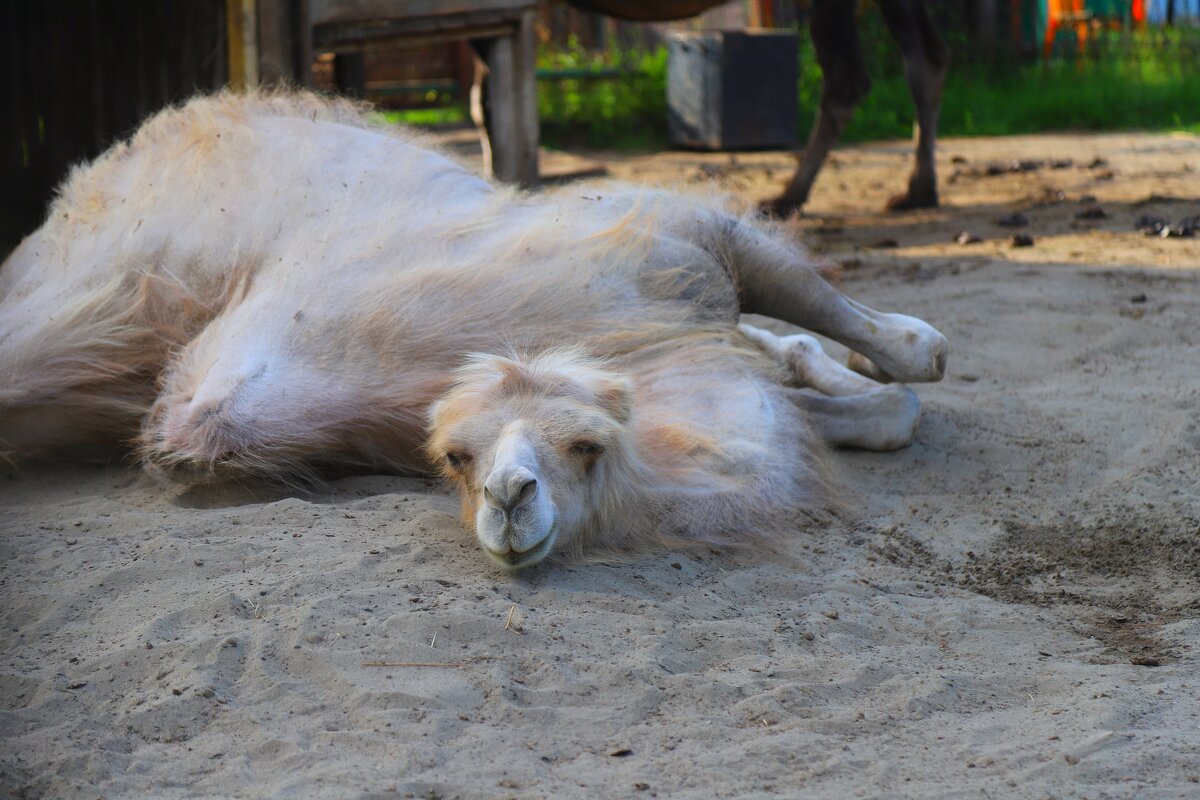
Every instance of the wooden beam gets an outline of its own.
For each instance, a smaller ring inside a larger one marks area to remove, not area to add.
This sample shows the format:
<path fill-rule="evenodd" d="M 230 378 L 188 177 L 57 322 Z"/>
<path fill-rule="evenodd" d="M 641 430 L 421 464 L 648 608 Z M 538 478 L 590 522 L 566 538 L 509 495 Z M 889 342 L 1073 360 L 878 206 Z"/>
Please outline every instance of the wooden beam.
<path fill-rule="evenodd" d="M 425 43 L 461 41 L 465 38 L 480 40 L 514 35 L 516 24 L 510 22 L 501 24 L 468 26 L 444 29 L 415 28 L 398 24 L 383 26 L 364 26 L 344 23 L 334 26 L 323 26 L 313 32 L 313 41 L 320 49 L 351 52 L 369 50 L 377 40 L 400 40 Z"/>
<path fill-rule="evenodd" d="M 358 21 L 430 17 L 486 11 L 507 11 L 534 8 L 537 0 L 405 0 L 401 3 L 394 0 L 311 0 L 311 24 L 318 25 Z"/>

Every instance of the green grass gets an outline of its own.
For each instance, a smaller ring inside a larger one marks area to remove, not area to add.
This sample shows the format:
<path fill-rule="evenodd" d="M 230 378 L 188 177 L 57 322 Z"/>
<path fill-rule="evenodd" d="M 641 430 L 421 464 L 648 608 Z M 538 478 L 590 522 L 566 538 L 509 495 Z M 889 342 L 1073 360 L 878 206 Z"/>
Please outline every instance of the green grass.
<path fill-rule="evenodd" d="M 469 117 L 465 108 L 457 105 L 448 105 L 439 107 L 377 112 L 378 118 L 392 124 L 404 124 L 420 126 L 436 126 L 462 123 L 468 121 Z"/>
<path fill-rule="evenodd" d="M 649 51 L 614 51 L 590 53 L 572 40 L 564 51 L 544 51 L 539 58 L 539 72 L 569 71 L 573 76 L 581 70 L 599 72 L 619 71 L 624 73 L 620 78 L 544 78 L 539 80 L 538 107 L 544 141 L 551 146 L 578 143 L 598 148 L 631 149 L 648 149 L 661 146 L 666 142 L 666 86 L 667 52 L 665 48 Z"/>
<path fill-rule="evenodd" d="M 1072 56 L 1043 65 L 1040 61 L 1004 64 L 960 59 L 953 65 L 944 90 L 940 130 L 943 136 L 1006 135 L 1069 130 L 1180 130 L 1200 133 L 1200 29 L 1181 28 L 1132 34 L 1108 33 L 1095 40 L 1088 62 L 1080 69 Z M 588 52 L 572 41 L 565 50 L 540 54 L 539 109 L 543 141 L 551 147 L 582 146 L 605 149 L 648 150 L 666 145 L 666 50 Z M 872 45 L 866 54 L 875 85 L 842 137 L 845 142 L 907 137 L 911 133 L 913 111 L 898 52 L 881 30 L 868 30 L 865 40 Z M 806 31 L 801 32 L 799 95 L 800 119 L 797 141 L 806 138 L 819 97 L 821 77 Z M 464 121 L 466 116 L 458 106 L 387 113 L 390 120 L 419 124 Z M 575 77 L 589 71 L 620 77 Z M 572 77 L 546 78 L 547 73 L 566 72 Z M 971 52 L 963 42 L 954 47 L 959 54 Z"/>
<path fill-rule="evenodd" d="M 1074 65 L 1023 67 L 1006 76 L 981 75 L 962 70 L 950 74 L 944 91 L 940 131 L 947 136 L 1004 135 L 1067 130 L 1200 130 L 1200 78 L 1164 77 L 1149 79 L 1130 74 L 1127 69 L 1105 65 L 1091 65 L 1081 73 Z M 902 137 L 911 133 L 913 111 L 907 88 L 902 78 L 888 77 L 876 81 L 871 95 L 856 113 L 843 138 L 852 141 Z"/>
<path fill-rule="evenodd" d="M 947 136 L 1006 135 L 1069 130 L 1101 131 L 1122 130 L 1200 130 L 1200 65 L 1147 58 L 1141 62 L 1115 61 L 1088 62 L 1082 69 L 1073 63 L 1027 64 L 1005 69 L 968 65 L 952 70 L 945 86 L 939 131 Z M 895 74 L 876 79 L 871 95 L 860 107 L 843 138 L 854 141 L 907 136 L 911 131 L 913 110 L 904 78 Z"/>

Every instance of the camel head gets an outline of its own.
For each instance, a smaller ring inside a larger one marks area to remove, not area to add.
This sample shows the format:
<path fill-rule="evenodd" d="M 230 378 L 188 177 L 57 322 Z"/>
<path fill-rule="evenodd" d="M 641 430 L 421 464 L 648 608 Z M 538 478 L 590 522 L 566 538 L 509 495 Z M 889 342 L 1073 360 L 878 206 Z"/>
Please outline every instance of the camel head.
<path fill-rule="evenodd" d="M 576 351 L 555 350 L 530 358 L 507 358 L 488 355 L 474 355 L 458 373 L 456 383 L 430 410 L 432 433 L 427 446 L 431 458 L 460 489 L 465 524 L 474 525 L 477 538 L 489 556 L 507 568 L 521 568 L 537 563 L 552 552 L 581 546 L 591 530 L 601 529 L 629 493 L 622 491 L 622 480 L 628 480 L 630 452 L 628 425 L 631 412 L 631 393 L 629 381 Z"/>

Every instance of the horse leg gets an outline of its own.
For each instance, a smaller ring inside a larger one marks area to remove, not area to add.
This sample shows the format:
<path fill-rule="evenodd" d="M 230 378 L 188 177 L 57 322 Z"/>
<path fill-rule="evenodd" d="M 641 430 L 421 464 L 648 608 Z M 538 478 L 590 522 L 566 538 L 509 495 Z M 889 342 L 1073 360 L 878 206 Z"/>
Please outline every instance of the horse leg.
<path fill-rule="evenodd" d="M 807 202 L 813 184 L 826 158 L 857 106 L 870 91 L 870 79 L 866 71 L 854 15 L 855 4 L 844 0 L 813 0 L 811 11 L 811 36 L 823 75 L 821 98 L 814 125 L 799 165 L 789 184 L 780 196 L 764 203 L 763 209 L 774 216 L 785 217 L 798 210 Z"/>
<path fill-rule="evenodd" d="M 870 359 L 887 376 L 902 383 L 940 380 L 944 373 L 949 347 L 944 336 L 922 320 L 904 315 L 879 312 L 844 296 L 825 281 L 805 259 L 803 254 L 754 226 L 736 222 L 722 226 L 722 253 L 736 275 L 742 311 L 770 316 L 828 336 Z"/>
<path fill-rule="evenodd" d="M 792 373 L 803 389 L 788 390 L 789 398 L 806 411 L 824 441 L 831 445 L 882 451 L 894 450 L 908 446 L 914 439 L 920 416 L 919 400 L 911 389 L 897 384 L 881 385 L 846 368 L 827 356 L 816 339 L 804 334 L 782 337 L 743 323 L 738 329 L 753 343 Z"/>
<path fill-rule="evenodd" d="M 902 52 L 906 75 L 916 112 L 916 161 L 906 193 L 892 197 L 887 206 L 893 210 L 936 207 L 939 203 L 936 176 L 935 154 L 938 119 L 941 103 L 943 85 L 950 59 L 950 52 L 932 22 L 924 0 L 881 0 L 880 5 L 889 30 Z"/>

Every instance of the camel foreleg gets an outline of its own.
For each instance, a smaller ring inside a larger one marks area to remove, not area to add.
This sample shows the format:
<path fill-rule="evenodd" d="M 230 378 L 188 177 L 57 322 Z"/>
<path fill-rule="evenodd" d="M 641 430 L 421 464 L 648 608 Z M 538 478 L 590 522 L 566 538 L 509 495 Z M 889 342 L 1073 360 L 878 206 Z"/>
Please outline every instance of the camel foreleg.
<path fill-rule="evenodd" d="M 747 338 L 791 373 L 801 388 L 789 390 L 789 398 L 807 412 L 824 441 L 831 445 L 882 451 L 894 450 L 908 446 L 914 439 L 920 417 L 920 402 L 912 390 L 897 384 L 883 385 L 848 369 L 826 355 L 816 338 L 805 334 L 780 337 L 768 331 L 742 323 L 739 328 Z"/>

